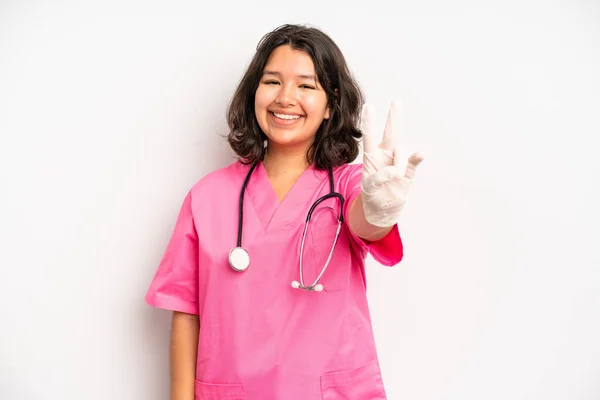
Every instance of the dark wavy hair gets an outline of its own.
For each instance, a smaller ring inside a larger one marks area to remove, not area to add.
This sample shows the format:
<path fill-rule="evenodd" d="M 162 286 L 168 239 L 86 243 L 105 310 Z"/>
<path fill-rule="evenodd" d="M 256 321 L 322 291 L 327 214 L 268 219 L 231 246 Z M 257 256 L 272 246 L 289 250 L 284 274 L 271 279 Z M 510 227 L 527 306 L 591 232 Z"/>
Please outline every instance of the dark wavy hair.
<path fill-rule="evenodd" d="M 227 113 L 227 122 L 229 127 L 228 142 L 242 163 L 249 164 L 263 159 L 265 154 L 264 142 L 267 138 L 261 129 L 256 118 L 254 106 L 255 95 L 269 57 L 274 49 L 283 45 L 289 45 L 294 49 L 306 52 L 311 58 L 314 64 L 318 81 L 326 93 L 330 114 L 330 118 L 323 121 L 316 134 L 315 140 L 307 152 L 307 161 L 318 169 L 325 169 L 352 162 L 357 157 L 359 150 L 357 140 L 361 138 L 362 134 L 358 127 L 361 109 L 364 103 L 363 93 L 349 70 L 341 50 L 327 34 L 313 27 L 285 24 L 264 35 L 259 42 L 255 53 L 231 100 Z"/>

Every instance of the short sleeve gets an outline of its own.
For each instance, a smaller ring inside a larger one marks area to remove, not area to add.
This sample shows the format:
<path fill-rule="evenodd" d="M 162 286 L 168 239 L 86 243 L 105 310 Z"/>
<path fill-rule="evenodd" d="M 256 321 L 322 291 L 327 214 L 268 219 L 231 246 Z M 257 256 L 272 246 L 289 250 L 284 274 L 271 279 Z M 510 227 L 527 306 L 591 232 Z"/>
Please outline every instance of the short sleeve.
<path fill-rule="evenodd" d="M 191 204 L 191 193 L 187 194 L 176 221 L 175 227 L 165 252 L 145 297 L 145 302 L 154 307 L 193 314 L 198 314 L 198 238 L 194 222 Z"/>
<path fill-rule="evenodd" d="M 368 242 L 355 235 L 348 226 L 348 230 L 355 242 L 362 251 L 370 253 L 376 261 L 385 266 L 393 266 L 399 263 L 403 257 L 403 244 L 399 233 L 398 224 L 395 224 L 387 235 L 383 238 L 374 242 Z M 348 219 L 348 211 L 352 202 L 361 194 L 362 164 L 353 164 L 348 166 L 349 170 L 345 192 L 345 206 L 344 215 L 346 222 Z"/>

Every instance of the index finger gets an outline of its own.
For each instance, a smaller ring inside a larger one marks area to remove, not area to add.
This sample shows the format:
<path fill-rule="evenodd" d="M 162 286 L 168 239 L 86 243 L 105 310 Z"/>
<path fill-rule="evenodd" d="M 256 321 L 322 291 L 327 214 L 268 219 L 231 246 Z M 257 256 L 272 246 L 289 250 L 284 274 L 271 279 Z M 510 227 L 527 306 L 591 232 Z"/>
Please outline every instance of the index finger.
<path fill-rule="evenodd" d="M 360 124 L 360 129 L 363 135 L 363 153 L 369 153 L 373 151 L 376 145 L 373 138 L 373 126 L 372 117 L 374 113 L 372 105 L 365 104 L 362 110 Z"/>
<path fill-rule="evenodd" d="M 401 121 L 403 110 L 402 104 L 398 101 L 393 101 L 390 106 L 386 123 L 382 142 L 381 147 L 385 149 L 390 150 L 394 149 L 397 145 Z"/>

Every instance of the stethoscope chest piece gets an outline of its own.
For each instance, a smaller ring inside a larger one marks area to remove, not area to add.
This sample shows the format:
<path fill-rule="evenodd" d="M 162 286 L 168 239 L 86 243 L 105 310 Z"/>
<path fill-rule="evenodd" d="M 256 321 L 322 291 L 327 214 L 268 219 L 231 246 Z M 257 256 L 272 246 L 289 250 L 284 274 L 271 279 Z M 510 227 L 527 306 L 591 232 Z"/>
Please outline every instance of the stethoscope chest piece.
<path fill-rule="evenodd" d="M 232 269 L 239 272 L 245 271 L 249 266 L 250 262 L 250 258 L 248 252 L 244 248 L 240 247 L 234 247 L 229 253 L 229 263 Z"/>

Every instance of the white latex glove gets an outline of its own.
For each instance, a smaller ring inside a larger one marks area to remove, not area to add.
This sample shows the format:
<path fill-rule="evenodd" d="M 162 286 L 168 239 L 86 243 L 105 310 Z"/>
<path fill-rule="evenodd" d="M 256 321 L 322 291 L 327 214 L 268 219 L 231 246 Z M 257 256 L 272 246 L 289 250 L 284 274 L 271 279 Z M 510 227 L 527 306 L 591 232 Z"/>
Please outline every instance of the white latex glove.
<path fill-rule="evenodd" d="M 373 108 L 368 105 L 364 106 L 361 119 L 361 129 L 363 133 L 363 161 L 362 184 L 362 202 L 366 220 L 373 225 L 386 228 L 392 226 L 396 223 L 405 204 L 411 183 L 417 167 L 424 158 L 420 153 L 415 153 L 410 156 L 407 161 L 402 159 L 397 142 L 398 130 L 402 109 L 400 103 L 395 101 L 391 104 L 381 143 L 377 145 L 372 133 L 372 126 Z"/>

